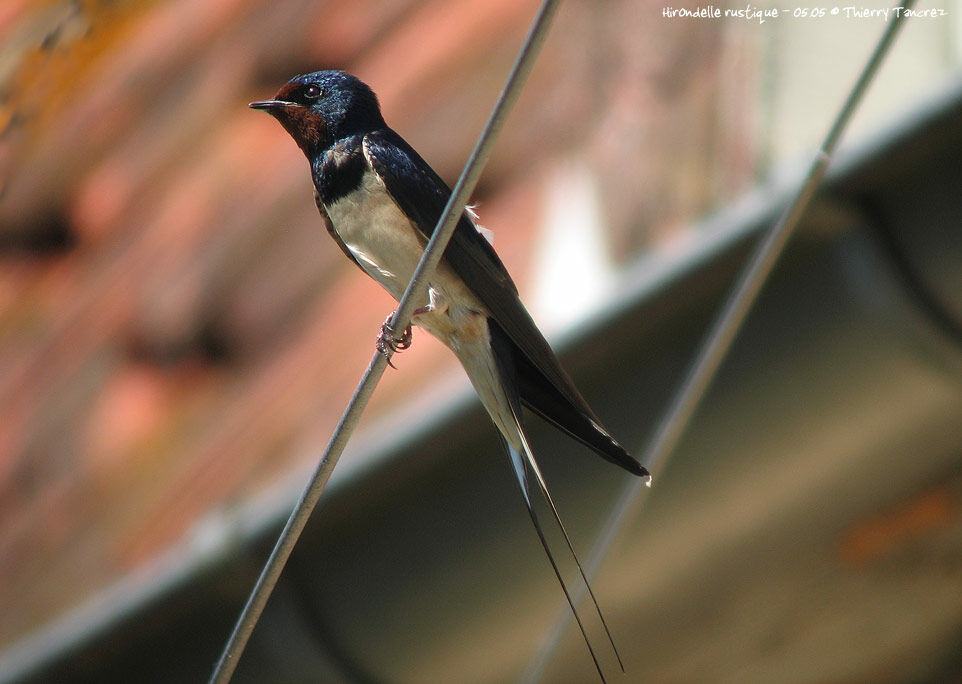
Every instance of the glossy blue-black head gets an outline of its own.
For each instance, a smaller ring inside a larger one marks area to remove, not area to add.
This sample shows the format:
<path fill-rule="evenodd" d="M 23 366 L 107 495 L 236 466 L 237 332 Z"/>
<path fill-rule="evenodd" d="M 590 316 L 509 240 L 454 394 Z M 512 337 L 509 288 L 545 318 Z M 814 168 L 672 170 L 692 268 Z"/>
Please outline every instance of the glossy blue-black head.
<path fill-rule="evenodd" d="M 351 135 L 376 130 L 385 126 L 376 96 L 367 85 L 355 77 L 342 71 L 317 71 L 294 77 L 280 89 L 274 99 L 250 103 L 251 108 L 264 110 L 277 118 L 309 158 L 326 149 L 338 140 Z"/>

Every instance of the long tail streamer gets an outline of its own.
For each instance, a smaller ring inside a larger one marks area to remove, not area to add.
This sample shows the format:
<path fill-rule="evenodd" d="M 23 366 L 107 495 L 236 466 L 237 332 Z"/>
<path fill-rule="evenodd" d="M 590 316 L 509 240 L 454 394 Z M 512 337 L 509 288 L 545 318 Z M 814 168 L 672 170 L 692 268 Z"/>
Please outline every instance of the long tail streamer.
<path fill-rule="evenodd" d="M 570 538 L 547 486 L 546 482 L 526 438 L 517 406 L 513 405 L 512 411 L 521 445 L 520 449 L 505 441 L 510 458 L 530 516 L 540 541 L 567 600 L 602 682 L 606 681 L 599 662 L 584 625 L 542 529 L 532 500 L 528 474 L 530 469 L 563 537 L 572 556 L 602 624 L 622 672 L 624 672 L 624 666 L 613 637 Z"/>

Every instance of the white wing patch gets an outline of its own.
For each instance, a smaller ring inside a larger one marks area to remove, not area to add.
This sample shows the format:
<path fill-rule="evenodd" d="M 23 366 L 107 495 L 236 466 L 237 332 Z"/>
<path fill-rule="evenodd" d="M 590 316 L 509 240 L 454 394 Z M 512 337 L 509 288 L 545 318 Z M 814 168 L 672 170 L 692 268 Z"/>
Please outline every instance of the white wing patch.
<path fill-rule="evenodd" d="M 476 209 L 476 205 L 467 205 L 465 208 L 465 213 L 467 214 L 470 221 L 479 234 L 481 234 L 490 245 L 494 245 L 494 232 L 482 226 L 479 222 L 479 218 Z"/>
<path fill-rule="evenodd" d="M 363 262 L 387 278 L 396 279 L 398 276 L 389 270 L 378 265 L 376 261 L 369 256 L 352 245 L 347 245 L 352 253 L 358 260 Z"/>

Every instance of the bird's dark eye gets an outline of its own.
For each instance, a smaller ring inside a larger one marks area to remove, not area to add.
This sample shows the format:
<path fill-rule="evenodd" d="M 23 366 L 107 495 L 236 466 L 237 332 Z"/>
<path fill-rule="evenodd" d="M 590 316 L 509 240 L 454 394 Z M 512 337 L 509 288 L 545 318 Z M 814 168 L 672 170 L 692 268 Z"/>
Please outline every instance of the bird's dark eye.
<path fill-rule="evenodd" d="M 310 84 L 305 88 L 304 93 L 304 97 L 308 100 L 317 100 L 321 96 L 323 92 L 320 86 L 314 84 Z"/>

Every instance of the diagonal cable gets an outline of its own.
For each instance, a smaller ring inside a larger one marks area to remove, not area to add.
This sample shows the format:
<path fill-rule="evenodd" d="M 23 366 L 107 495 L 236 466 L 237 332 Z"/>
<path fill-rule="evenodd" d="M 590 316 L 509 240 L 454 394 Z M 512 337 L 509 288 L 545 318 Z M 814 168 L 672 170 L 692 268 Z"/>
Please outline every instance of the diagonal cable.
<path fill-rule="evenodd" d="M 823 141 L 800 187 L 779 218 L 763 236 L 715 320 L 685 378 L 649 442 L 642 461 L 655 478 L 666 466 L 773 268 L 811 201 L 843 133 L 888 52 L 909 9 L 914 5 L 915 0 L 900 0 L 897 5 L 902 11 L 895 12 Z M 624 488 L 598 536 L 585 565 L 589 578 L 596 574 L 619 531 L 637 504 L 642 487 L 633 479 Z M 532 684 L 542 679 L 550 659 L 559 646 L 565 630 L 570 622 L 570 615 L 566 604 L 558 613 L 551 630 L 520 680 L 525 684 Z M 577 603 L 585 597 L 583 587 L 575 597 Z"/>
<path fill-rule="evenodd" d="M 360 417 L 387 365 L 391 355 L 378 352 L 373 357 L 343 414 L 310 480 L 299 498 L 272 551 L 240 615 L 210 678 L 209 684 L 224 684 L 229 681 L 268 599 L 338 460 L 358 424 Z M 423 300 L 427 290 L 429 278 L 434 271 L 481 174 L 504 122 L 520 93 L 543 43 L 560 0 L 543 0 L 500 95 L 451 195 L 442 215 L 392 318 L 390 325 L 395 330 L 404 330 L 410 321 L 416 302 Z"/>

